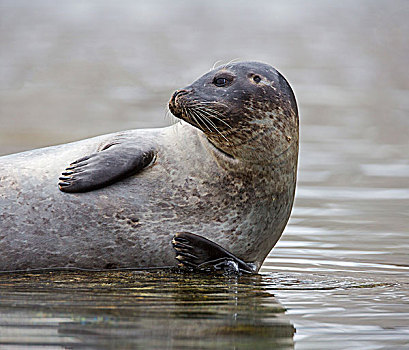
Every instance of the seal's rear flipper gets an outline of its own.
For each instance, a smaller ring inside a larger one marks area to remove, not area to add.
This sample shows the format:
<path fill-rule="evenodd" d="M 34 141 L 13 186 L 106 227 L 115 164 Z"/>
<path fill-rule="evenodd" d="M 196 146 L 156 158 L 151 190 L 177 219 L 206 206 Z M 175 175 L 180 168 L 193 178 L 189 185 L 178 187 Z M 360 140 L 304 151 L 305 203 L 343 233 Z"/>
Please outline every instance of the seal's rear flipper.
<path fill-rule="evenodd" d="M 77 160 L 72 163 L 63 171 L 58 183 L 60 191 L 67 192 L 85 192 L 104 187 L 137 173 L 147 166 L 153 161 L 155 154 L 153 147 L 139 145 L 133 140 L 114 140 L 95 153 Z"/>
<path fill-rule="evenodd" d="M 217 244 L 201 236 L 186 232 L 182 232 L 175 235 L 172 241 L 173 246 L 177 254 L 176 259 L 180 262 L 179 266 L 184 267 L 189 269 L 205 271 L 208 270 L 220 270 L 230 272 L 251 273 L 255 273 L 256 269 L 250 264 L 244 262 Z"/>

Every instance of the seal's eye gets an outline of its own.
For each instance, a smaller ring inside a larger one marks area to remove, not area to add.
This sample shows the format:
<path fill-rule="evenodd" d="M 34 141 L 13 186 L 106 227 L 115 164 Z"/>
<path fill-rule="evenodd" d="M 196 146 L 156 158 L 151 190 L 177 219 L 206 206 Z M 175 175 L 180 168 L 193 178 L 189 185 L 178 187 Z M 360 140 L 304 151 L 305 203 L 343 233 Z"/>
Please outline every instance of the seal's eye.
<path fill-rule="evenodd" d="M 225 78 L 215 78 L 213 82 L 213 84 L 219 87 L 222 87 L 227 85 L 227 79 Z"/>
<path fill-rule="evenodd" d="M 259 83 L 261 80 L 260 76 L 256 75 L 253 77 L 254 82 Z"/>

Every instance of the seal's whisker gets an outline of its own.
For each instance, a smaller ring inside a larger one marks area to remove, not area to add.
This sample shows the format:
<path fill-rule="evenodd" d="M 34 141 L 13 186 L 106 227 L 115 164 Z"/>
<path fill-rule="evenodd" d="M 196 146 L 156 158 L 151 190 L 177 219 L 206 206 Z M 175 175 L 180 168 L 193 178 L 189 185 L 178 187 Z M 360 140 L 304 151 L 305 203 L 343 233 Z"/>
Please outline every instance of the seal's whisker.
<path fill-rule="evenodd" d="M 229 140 L 217 129 L 216 129 L 218 133 L 219 135 L 220 133 L 220 136 L 224 138 L 228 144 L 230 144 Z"/>
<path fill-rule="evenodd" d="M 199 120 L 200 120 L 205 127 L 211 132 L 211 130 L 208 125 L 207 126 L 206 120 L 201 117 L 197 110 L 193 109 L 191 109 L 191 111 L 198 119 Z"/>
<path fill-rule="evenodd" d="M 200 124 L 198 120 L 191 112 L 190 113 L 191 109 L 188 110 L 184 105 L 183 108 L 183 109 L 185 113 L 189 118 L 193 119 L 193 120 L 196 124 L 198 128 L 202 131 L 204 131 L 201 126 L 201 122 Z"/>
<path fill-rule="evenodd" d="M 188 106 L 193 107 L 199 107 L 203 109 L 215 111 L 214 112 L 221 116 L 223 116 L 223 113 L 220 111 L 214 110 L 216 109 L 211 108 L 207 105 L 198 101 L 196 101 Z"/>
<path fill-rule="evenodd" d="M 209 131 L 211 131 L 212 125 L 211 126 L 211 121 L 202 114 L 199 113 L 201 112 L 199 111 L 196 112 L 201 115 L 201 117 L 206 126 Z"/>
<path fill-rule="evenodd" d="M 210 119 L 206 117 L 206 121 L 207 119 L 210 124 L 211 122 L 211 124 L 217 133 L 221 136 L 226 140 L 226 142 L 230 144 L 229 140 L 223 135 L 217 127 Z M 206 116 L 202 114 L 203 118 L 204 117 Z M 201 112 L 203 112 L 202 110 Z"/>
<path fill-rule="evenodd" d="M 222 117 L 224 117 L 224 112 L 226 111 L 219 111 L 215 109 L 216 107 L 212 105 L 210 105 L 210 106 L 204 103 L 200 103 L 200 102 L 194 106 L 198 106 L 206 110 L 211 111 L 218 115 Z M 214 108 L 211 108 L 212 107 Z"/>
<path fill-rule="evenodd" d="M 211 105 L 216 104 L 221 105 L 227 108 L 230 108 L 227 105 L 221 102 L 217 101 L 196 101 L 199 102 L 201 104 L 209 104 Z"/>
<path fill-rule="evenodd" d="M 214 70 L 217 66 L 217 64 L 222 62 L 222 60 L 217 60 L 213 65 L 211 69 L 212 70 Z"/>
<path fill-rule="evenodd" d="M 164 119 L 165 121 L 169 121 L 170 125 L 173 125 L 179 122 L 179 119 L 174 116 L 170 111 L 168 107 L 165 110 Z"/>
<path fill-rule="evenodd" d="M 226 107 L 226 109 L 229 109 L 228 105 L 225 104 L 221 102 L 217 101 L 202 101 L 194 100 L 189 103 L 192 105 L 220 105 L 224 107 Z"/>
<path fill-rule="evenodd" d="M 205 111 L 198 109 L 197 112 L 201 114 L 202 118 L 203 118 L 216 130 L 214 131 L 218 131 L 217 128 L 217 126 L 204 114 L 202 113 Z"/>
<path fill-rule="evenodd" d="M 217 116 L 225 117 L 223 115 L 216 111 L 209 108 L 202 108 L 204 109 L 200 109 L 210 117 L 214 118 L 218 120 L 224 124 L 231 129 L 233 128 L 226 122 Z"/>
<path fill-rule="evenodd" d="M 223 68 L 227 68 L 228 66 L 229 65 L 235 62 L 236 61 L 237 61 L 241 58 L 235 58 L 231 60 L 223 66 L 225 67 Z"/>
<path fill-rule="evenodd" d="M 193 119 L 184 106 L 181 107 L 183 114 L 187 117 L 185 118 Z"/>
<path fill-rule="evenodd" d="M 213 115 L 206 110 L 201 108 L 197 108 L 197 110 L 199 110 L 201 112 L 203 117 L 207 117 L 205 118 L 211 123 L 214 128 L 218 128 L 217 127 L 214 123 L 209 117 L 214 117 L 214 115 Z"/>
<path fill-rule="evenodd" d="M 201 110 L 203 114 L 204 113 L 209 117 L 216 119 L 221 122 L 231 129 L 233 128 L 226 122 L 222 119 L 224 116 L 223 114 L 205 105 L 201 105 L 199 101 L 195 101 L 195 102 L 189 104 L 190 109 L 191 108 L 195 108 L 197 110 Z M 210 121 L 210 120 L 208 117 L 207 119 Z M 217 117 L 220 116 L 221 118 Z M 213 123 L 212 123 L 213 125 L 215 124 Z"/>
<path fill-rule="evenodd" d="M 208 107 L 200 107 L 204 110 L 208 112 L 217 116 L 219 116 L 223 118 L 224 116 L 225 118 L 225 115 L 218 111 Z"/>
<path fill-rule="evenodd" d="M 204 128 L 200 125 L 204 125 L 207 129 L 207 126 L 200 117 L 196 116 L 198 115 L 196 113 L 194 117 L 192 113 L 191 115 L 194 119 L 198 125 L 199 129 L 202 131 L 204 131 Z"/>
<path fill-rule="evenodd" d="M 200 109 L 209 111 L 212 114 L 214 114 L 223 118 L 224 116 L 224 114 L 212 108 L 210 108 L 206 105 L 204 105 L 200 102 L 198 101 L 194 101 L 188 104 L 189 108 L 202 108 Z M 224 122 L 223 120 L 220 121 Z"/>

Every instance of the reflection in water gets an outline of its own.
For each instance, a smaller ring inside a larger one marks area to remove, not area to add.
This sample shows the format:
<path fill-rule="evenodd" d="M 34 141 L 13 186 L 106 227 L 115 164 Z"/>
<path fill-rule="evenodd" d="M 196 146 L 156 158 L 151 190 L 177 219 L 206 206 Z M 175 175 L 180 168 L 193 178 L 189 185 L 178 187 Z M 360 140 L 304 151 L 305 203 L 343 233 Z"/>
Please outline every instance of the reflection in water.
<path fill-rule="evenodd" d="M 283 315 L 284 309 L 262 285 L 262 276 L 214 276 L 174 273 L 167 271 L 153 272 L 98 272 L 94 273 L 62 272 L 53 272 L 22 274 L 0 274 L 0 345 L 52 345 L 72 348 L 88 346 L 92 348 L 119 347 L 123 348 L 135 346 L 145 349 L 215 349 L 292 349 L 294 328 Z"/>

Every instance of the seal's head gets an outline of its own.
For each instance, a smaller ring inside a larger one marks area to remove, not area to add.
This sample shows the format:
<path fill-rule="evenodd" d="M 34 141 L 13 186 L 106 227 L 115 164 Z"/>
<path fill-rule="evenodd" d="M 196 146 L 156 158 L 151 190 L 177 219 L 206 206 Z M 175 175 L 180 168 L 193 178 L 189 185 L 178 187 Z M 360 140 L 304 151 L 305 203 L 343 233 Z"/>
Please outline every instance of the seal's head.
<path fill-rule="evenodd" d="M 185 88 L 174 93 L 169 103 L 170 110 L 176 117 L 184 120 L 204 132 L 210 142 L 220 150 L 235 158 L 250 162 L 262 163 L 279 157 L 293 146 L 298 153 L 298 113 L 296 101 L 292 90 L 285 78 L 275 69 L 270 65 L 258 62 L 238 62 L 219 67 L 207 73 Z"/>

